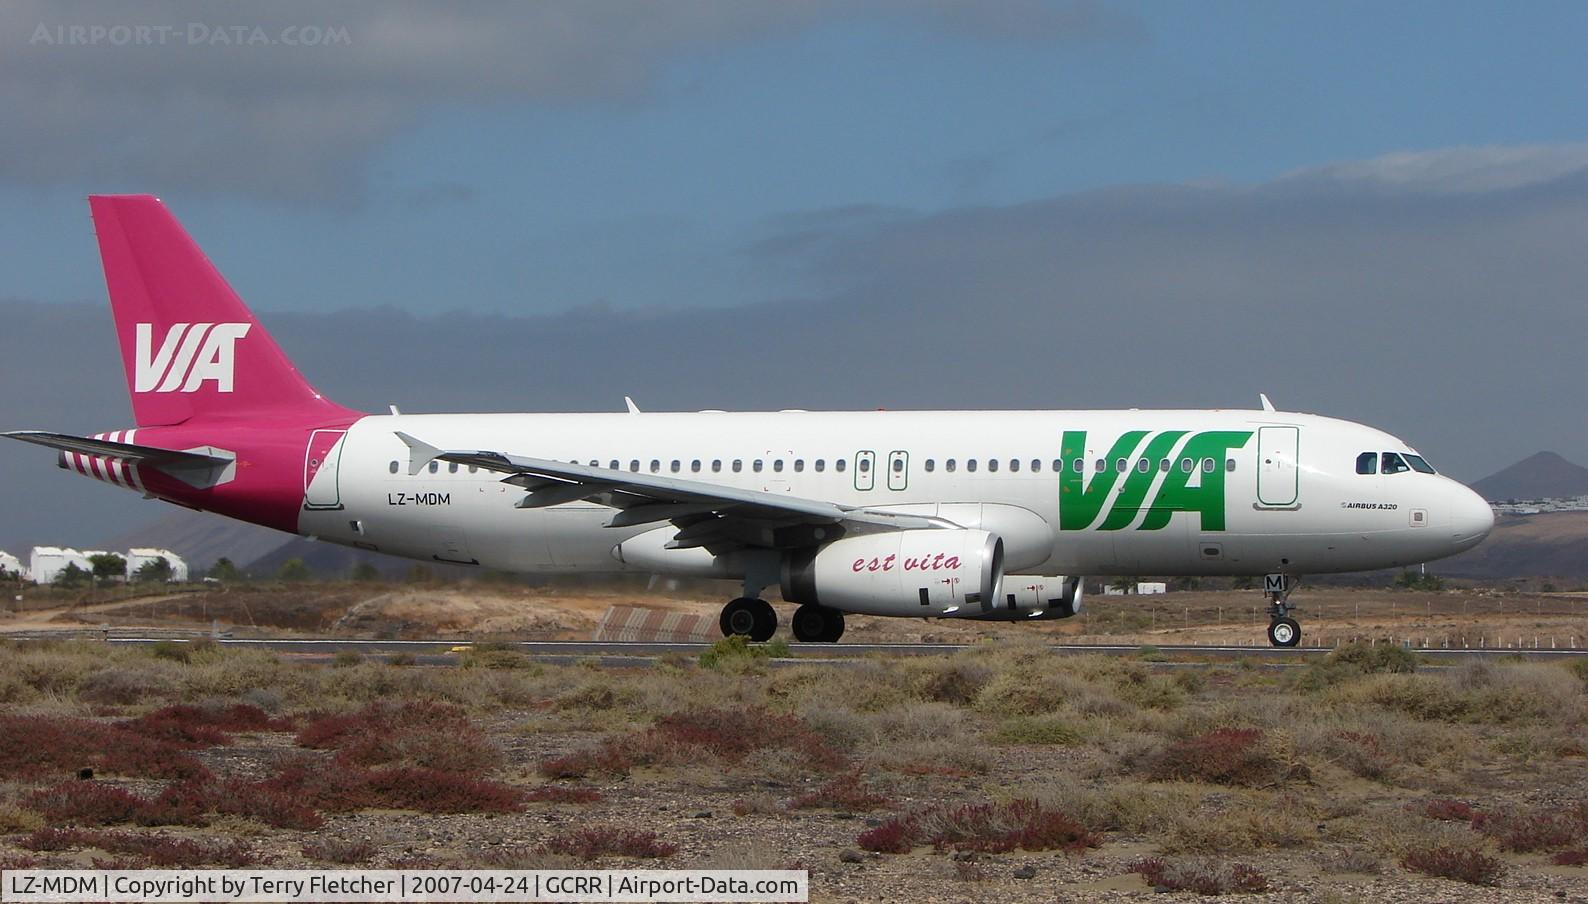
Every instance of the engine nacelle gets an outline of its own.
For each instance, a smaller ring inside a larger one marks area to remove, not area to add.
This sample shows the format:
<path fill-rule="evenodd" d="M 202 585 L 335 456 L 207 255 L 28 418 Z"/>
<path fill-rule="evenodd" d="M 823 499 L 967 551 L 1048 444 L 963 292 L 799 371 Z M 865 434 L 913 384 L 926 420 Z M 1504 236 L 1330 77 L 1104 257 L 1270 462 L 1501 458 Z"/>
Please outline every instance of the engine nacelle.
<path fill-rule="evenodd" d="M 1001 538 L 983 530 L 936 529 L 898 531 L 843 538 L 819 547 L 790 553 L 783 561 L 781 585 L 783 597 L 790 602 L 809 603 L 849 612 L 891 616 L 970 616 L 992 611 L 998 602 L 1003 574 L 1003 551 Z"/>
<path fill-rule="evenodd" d="M 971 616 L 979 620 L 1019 621 L 1069 618 L 1081 612 L 1085 581 L 1079 576 L 1049 576 L 1005 575 L 1000 603 L 992 612 Z"/>

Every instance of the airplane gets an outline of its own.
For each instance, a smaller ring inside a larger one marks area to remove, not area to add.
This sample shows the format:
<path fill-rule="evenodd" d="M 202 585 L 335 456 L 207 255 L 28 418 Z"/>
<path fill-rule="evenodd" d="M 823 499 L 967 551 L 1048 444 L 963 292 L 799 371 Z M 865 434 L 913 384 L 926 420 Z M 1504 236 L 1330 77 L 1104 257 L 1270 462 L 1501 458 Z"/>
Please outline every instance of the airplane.
<path fill-rule="evenodd" d="M 779 614 L 761 595 L 772 586 L 792 605 L 791 633 L 801 642 L 836 642 L 849 614 L 1007 621 L 1062 619 L 1082 611 L 1085 575 L 1264 576 L 1271 645 L 1296 647 L 1302 638 L 1290 594 L 1300 576 L 1391 568 L 1435 560 L 1475 547 L 1493 528 L 1492 510 L 1473 490 L 1439 473 L 1411 446 L 1388 433 L 1351 421 L 1275 409 L 1263 396 L 1261 409 L 1193 410 L 642 412 L 632 401 L 618 414 L 372 414 L 338 406 L 308 383 L 161 201 L 154 197 L 100 195 L 89 198 L 136 426 L 86 437 L 35 430 L 3 434 L 55 449 L 59 467 L 153 498 L 351 547 L 417 559 L 521 573 L 631 572 L 735 580 L 742 591 L 721 609 L 720 630 L 761 643 L 776 634 Z"/>

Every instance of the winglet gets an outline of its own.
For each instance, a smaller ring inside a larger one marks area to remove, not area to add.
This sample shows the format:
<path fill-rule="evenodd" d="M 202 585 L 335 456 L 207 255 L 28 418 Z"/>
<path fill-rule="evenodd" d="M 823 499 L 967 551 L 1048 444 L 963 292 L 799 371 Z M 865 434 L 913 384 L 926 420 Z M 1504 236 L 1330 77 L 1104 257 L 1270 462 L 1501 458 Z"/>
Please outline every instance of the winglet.
<path fill-rule="evenodd" d="M 415 476 L 427 465 L 441 454 L 442 450 L 401 431 L 394 431 L 396 436 L 409 448 L 410 455 L 408 472 L 409 476 Z"/>
<path fill-rule="evenodd" d="M 1276 410 L 1274 406 L 1265 393 L 1259 393 L 1259 398 L 1261 405 L 1263 411 L 1272 412 Z"/>
<path fill-rule="evenodd" d="M 638 414 L 642 413 L 640 409 L 631 397 L 625 395 L 624 400 L 629 414 Z"/>

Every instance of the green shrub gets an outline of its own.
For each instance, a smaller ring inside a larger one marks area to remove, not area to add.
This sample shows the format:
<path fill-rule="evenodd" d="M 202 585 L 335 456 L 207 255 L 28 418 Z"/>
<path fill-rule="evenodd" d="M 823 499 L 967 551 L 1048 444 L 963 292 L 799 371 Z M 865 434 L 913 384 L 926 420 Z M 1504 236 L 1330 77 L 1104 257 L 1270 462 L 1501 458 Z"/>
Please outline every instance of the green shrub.
<path fill-rule="evenodd" d="M 992 739 L 995 743 L 1010 745 L 1043 745 L 1072 746 L 1080 743 L 1083 738 L 1082 732 L 1072 723 L 1060 716 L 1049 715 L 1045 716 L 1017 716 L 1004 720 L 993 732 Z"/>

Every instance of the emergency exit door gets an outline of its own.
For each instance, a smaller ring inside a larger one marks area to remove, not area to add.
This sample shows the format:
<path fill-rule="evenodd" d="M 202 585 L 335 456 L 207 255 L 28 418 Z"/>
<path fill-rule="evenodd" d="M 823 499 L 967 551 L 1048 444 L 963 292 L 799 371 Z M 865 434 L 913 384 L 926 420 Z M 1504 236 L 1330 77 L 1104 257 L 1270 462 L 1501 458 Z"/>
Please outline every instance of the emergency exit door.
<path fill-rule="evenodd" d="M 1291 426 L 1259 427 L 1258 434 L 1258 464 L 1257 495 L 1259 504 L 1272 507 L 1288 507 L 1297 505 L 1299 497 L 1299 471 L 1298 466 L 1299 428 Z"/>
<path fill-rule="evenodd" d="M 304 472 L 304 506 L 311 509 L 337 509 L 342 508 L 339 491 L 339 463 L 346 430 L 315 430 L 311 435 L 305 456 Z"/>

